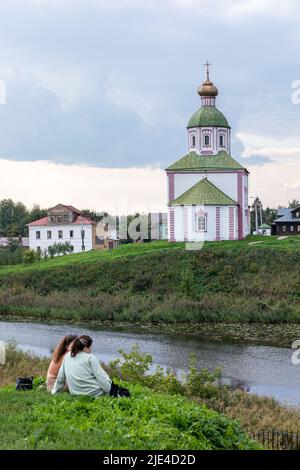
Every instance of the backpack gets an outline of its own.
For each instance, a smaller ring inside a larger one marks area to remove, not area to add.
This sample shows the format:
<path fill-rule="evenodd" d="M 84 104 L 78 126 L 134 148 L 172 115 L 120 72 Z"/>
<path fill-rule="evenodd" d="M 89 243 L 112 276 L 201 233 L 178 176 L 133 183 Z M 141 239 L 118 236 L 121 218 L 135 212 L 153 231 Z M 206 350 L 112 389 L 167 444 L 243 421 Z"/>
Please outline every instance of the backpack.
<path fill-rule="evenodd" d="M 18 377 L 16 381 L 16 389 L 17 391 L 21 391 L 32 390 L 33 388 L 33 381 L 34 377 Z"/>
<path fill-rule="evenodd" d="M 110 396 L 115 397 L 130 397 L 131 395 L 128 389 L 121 387 L 116 384 L 115 385 L 112 381 L 110 393 Z"/>

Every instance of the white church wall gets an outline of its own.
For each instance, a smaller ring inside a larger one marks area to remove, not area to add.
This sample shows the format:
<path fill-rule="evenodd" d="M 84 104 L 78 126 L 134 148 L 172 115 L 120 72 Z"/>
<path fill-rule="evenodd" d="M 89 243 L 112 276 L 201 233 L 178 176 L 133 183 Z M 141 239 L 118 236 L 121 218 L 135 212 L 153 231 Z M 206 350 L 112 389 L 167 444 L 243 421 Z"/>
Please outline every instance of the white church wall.
<path fill-rule="evenodd" d="M 210 181 L 228 196 L 236 202 L 238 197 L 237 190 L 237 173 L 203 173 L 198 173 L 178 173 L 174 174 L 174 198 L 178 197 L 182 194 L 189 189 L 199 181 L 205 177 Z"/>
<path fill-rule="evenodd" d="M 204 127 L 202 128 L 197 127 L 188 129 L 188 148 L 191 153 L 193 151 L 200 155 L 210 153 L 214 155 L 218 154 L 219 151 L 226 151 L 230 154 L 230 129 L 225 127 Z M 204 139 L 205 135 L 209 135 L 209 145 L 204 145 Z M 220 138 L 221 134 L 223 137 L 223 146 L 220 146 Z"/>
<path fill-rule="evenodd" d="M 174 207 L 175 225 L 175 240 L 178 241 L 184 241 L 184 226 L 183 207 L 181 206 L 176 206 Z"/>
<path fill-rule="evenodd" d="M 174 232 L 176 241 L 187 241 L 192 242 L 211 241 L 215 241 L 217 237 L 216 212 L 218 207 L 220 218 L 220 223 L 219 240 L 239 239 L 238 237 L 237 206 L 174 206 L 173 207 L 175 218 L 175 227 Z M 206 232 L 197 232 L 196 217 L 202 214 L 207 217 L 207 227 Z M 231 227 L 230 224 L 230 216 L 231 218 Z"/>

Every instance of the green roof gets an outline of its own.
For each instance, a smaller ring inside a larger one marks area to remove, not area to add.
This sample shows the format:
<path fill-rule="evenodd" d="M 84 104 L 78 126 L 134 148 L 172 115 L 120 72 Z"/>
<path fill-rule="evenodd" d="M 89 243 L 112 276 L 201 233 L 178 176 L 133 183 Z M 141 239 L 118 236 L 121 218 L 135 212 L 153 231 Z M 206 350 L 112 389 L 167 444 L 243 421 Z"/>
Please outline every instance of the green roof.
<path fill-rule="evenodd" d="M 190 119 L 187 128 L 200 127 L 204 127 L 208 126 L 209 127 L 213 126 L 218 127 L 230 127 L 227 120 L 221 111 L 219 111 L 216 107 L 212 106 L 203 106 L 195 113 L 193 115 Z"/>
<path fill-rule="evenodd" d="M 263 224 L 259 226 L 259 229 L 270 229 L 271 227 L 271 226 L 267 224 Z"/>
<path fill-rule="evenodd" d="M 200 155 L 195 152 L 190 152 L 170 166 L 165 170 L 169 171 L 195 171 L 218 170 L 238 170 L 245 169 L 242 165 L 235 160 L 225 151 L 221 151 L 216 155 Z"/>
<path fill-rule="evenodd" d="M 191 188 L 169 203 L 169 206 L 180 205 L 237 205 L 237 203 L 220 190 L 206 178 L 204 178 L 197 183 Z"/>

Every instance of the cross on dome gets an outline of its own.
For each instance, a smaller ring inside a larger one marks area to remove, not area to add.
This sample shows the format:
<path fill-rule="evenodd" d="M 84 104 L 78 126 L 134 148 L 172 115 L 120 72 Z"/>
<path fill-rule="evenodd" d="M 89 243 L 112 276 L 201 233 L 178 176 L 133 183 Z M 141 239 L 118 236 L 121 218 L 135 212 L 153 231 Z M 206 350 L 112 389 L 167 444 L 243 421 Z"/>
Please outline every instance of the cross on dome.
<path fill-rule="evenodd" d="M 204 64 L 203 64 L 206 68 L 207 79 L 208 81 L 210 80 L 209 77 L 209 68 L 212 64 L 208 62 L 208 59 L 207 62 Z"/>

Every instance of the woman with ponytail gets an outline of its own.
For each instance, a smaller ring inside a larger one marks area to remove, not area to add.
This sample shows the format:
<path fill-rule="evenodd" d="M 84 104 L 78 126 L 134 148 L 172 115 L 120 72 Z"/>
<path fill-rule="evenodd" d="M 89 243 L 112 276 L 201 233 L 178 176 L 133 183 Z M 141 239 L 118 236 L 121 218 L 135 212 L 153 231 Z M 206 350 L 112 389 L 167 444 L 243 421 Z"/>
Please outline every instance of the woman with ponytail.
<path fill-rule="evenodd" d="M 54 387 L 51 392 L 53 394 L 63 390 L 66 381 L 71 395 L 82 395 L 99 396 L 105 393 L 109 394 L 112 387 L 112 382 L 107 373 L 104 371 L 96 357 L 91 352 L 91 348 L 93 340 L 90 336 L 83 335 L 79 336 L 73 341 L 71 351 L 66 354 L 59 371 Z"/>
<path fill-rule="evenodd" d="M 65 354 L 70 350 L 72 346 L 72 342 L 76 339 L 76 335 L 68 335 L 64 336 L 53 352 L 52 359 L 48 369 L 47 376 L 47 391 L 51 392 L 57 378 L 59 370 L 63 361 Z"/>

